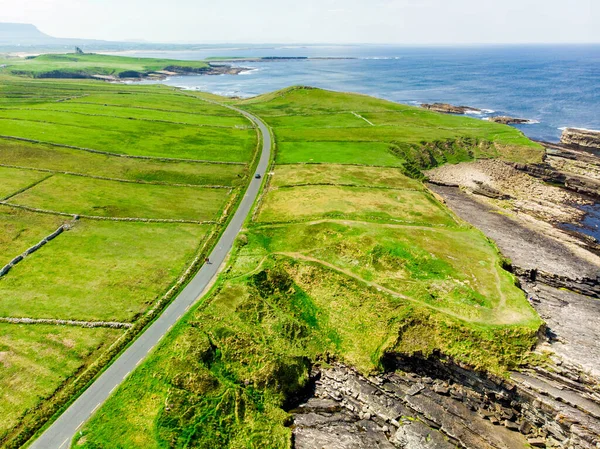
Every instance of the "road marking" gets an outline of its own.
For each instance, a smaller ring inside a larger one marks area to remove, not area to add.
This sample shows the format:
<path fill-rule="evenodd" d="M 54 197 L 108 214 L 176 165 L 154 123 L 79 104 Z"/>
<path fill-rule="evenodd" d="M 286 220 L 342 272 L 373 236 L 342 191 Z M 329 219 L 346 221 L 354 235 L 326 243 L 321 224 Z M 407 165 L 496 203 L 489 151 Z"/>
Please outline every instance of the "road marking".
<path fill-rule="evenodd" d="M 101 404 L 99 402 L 94 408 L 91 413 L 90 415 L 94 413 L 98 408 Z"/>
<path fill-rule="evenodd" d="M 59 449 L 63 448 L 66 443 L 68 442 L 69 438 L 67 437 L 60 446 Z"/>

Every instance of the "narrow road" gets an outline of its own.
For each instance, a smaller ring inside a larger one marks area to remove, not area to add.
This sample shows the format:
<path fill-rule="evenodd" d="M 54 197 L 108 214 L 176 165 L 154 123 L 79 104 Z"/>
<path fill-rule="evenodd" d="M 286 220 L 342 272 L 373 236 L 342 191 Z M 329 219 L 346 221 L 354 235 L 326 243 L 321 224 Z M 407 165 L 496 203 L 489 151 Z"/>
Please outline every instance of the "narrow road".
<path fill-rule="evenodd" d="M 261 132 L 263 141 L 262 150 L 256 173 L 252 175 L 249 186 L 232 219 L 210 255 L 211 264 L 205 264 L 185 288 L 144 333 L 141 334 L 127 350 L 120 355 L 108 369 L 101 374 L 96 380 L 29 448 L 34 449 L 68 449 L 75 434 L 82 425 L 125 379 L 159 342 L 162 338 L 181 317 L 199 298 L 218 273 L 219 268 L 225 260 L 257 197 L 263 180 L 254 178 L 255 174 L 265 174 L 269 164 L 272 143 L 269 131 L 261 120 L 245 111 L 230 107 L 248 118 L 258 126 Z"/>

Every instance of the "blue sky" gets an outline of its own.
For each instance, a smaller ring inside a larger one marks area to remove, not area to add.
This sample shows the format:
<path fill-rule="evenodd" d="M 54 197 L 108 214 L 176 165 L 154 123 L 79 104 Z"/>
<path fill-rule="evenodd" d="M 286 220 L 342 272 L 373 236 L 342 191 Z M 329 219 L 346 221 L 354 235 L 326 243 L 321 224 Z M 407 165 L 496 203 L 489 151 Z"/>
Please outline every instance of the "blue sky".
<path fill-rule="evenodd" d="M 116 40 L 141 39 L 150 41 L 212 43 L 218 42 L 261 43 L 367 43 L 436 44 L 600 42 L 600 0 L 294 0 L 0 0 L 0 21 L 32 23 L 48 34 L 59 37 L 74 37 Z"/>

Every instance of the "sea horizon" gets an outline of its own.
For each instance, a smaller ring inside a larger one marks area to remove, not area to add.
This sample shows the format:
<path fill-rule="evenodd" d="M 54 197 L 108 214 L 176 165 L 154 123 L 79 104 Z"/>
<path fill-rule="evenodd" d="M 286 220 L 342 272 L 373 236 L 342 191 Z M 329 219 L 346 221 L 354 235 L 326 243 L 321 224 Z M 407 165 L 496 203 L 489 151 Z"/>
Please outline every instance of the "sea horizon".
<path fill-rule="evenodd" d="M 227 96 L 251 97 L 293 85 L 306 85 L 340 91 L 353 91 L 401 103 L 417 105 L 422 103 L 441 102 L 481 109 L 483 113 L 471 114 L 475 117 L 485 119 L 499 114 L 530 120 L 529 124 L 515 125 L 533 139 L 557 142 L 563 129 L 569 127 L 597 130 L 600 126 L 600 44 L 546 44 L 514 45 L 506 44 L 427 46 L 356 44 L 256 44 L 238 48 L 219 47 L 188 50 L 109 52 L 144 57 L 172 57 L 184 60 L 199 60 L 212 57 L 229 58 L 296 58 L 300 59 L 230 62 L 249 69 L 239 75 L 199 76 L 173 76 L 159 82 L 186 89 L 200 90 Z M 344 59 L 313 59 L 309 58 L 348 58 Z"/>

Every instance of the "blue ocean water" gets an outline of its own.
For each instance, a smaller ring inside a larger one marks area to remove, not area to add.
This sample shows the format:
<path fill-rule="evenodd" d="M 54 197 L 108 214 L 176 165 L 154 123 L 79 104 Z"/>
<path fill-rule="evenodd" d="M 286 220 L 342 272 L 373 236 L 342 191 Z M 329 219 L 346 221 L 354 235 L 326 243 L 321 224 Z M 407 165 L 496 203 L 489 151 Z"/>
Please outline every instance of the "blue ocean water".
<path fill-rule="evenodd" d="M 359 45 L 353 46 L 255 46 L 240 48 L 223 46 L 192 51 L 137 53 L 138 56 L 167 57 L 188 60 L 200 60 L 209 57 L 263 57 L 267 56 L 290 57 L 344 57 L 353 59 L 294 60 L 258 62 L 241 62 L 236 64 L 253 70 L 240 75 L 200 76 L 175 76 L 161 82 L 170 85 L 225 95 L 253 96 L 292 85 L 308 85 L 341 91 L 359 92 L 402 103 L 444 102 L 489 110 L 479 117 L 491 115 L 508 115 L 532 120 L 537 123 L 517 126 L 531 138 L 557 142 L 561 132 L 560 128 L 569 126 L 600 130 L 600 45 L 445 47 L 437 48 Z"/>

